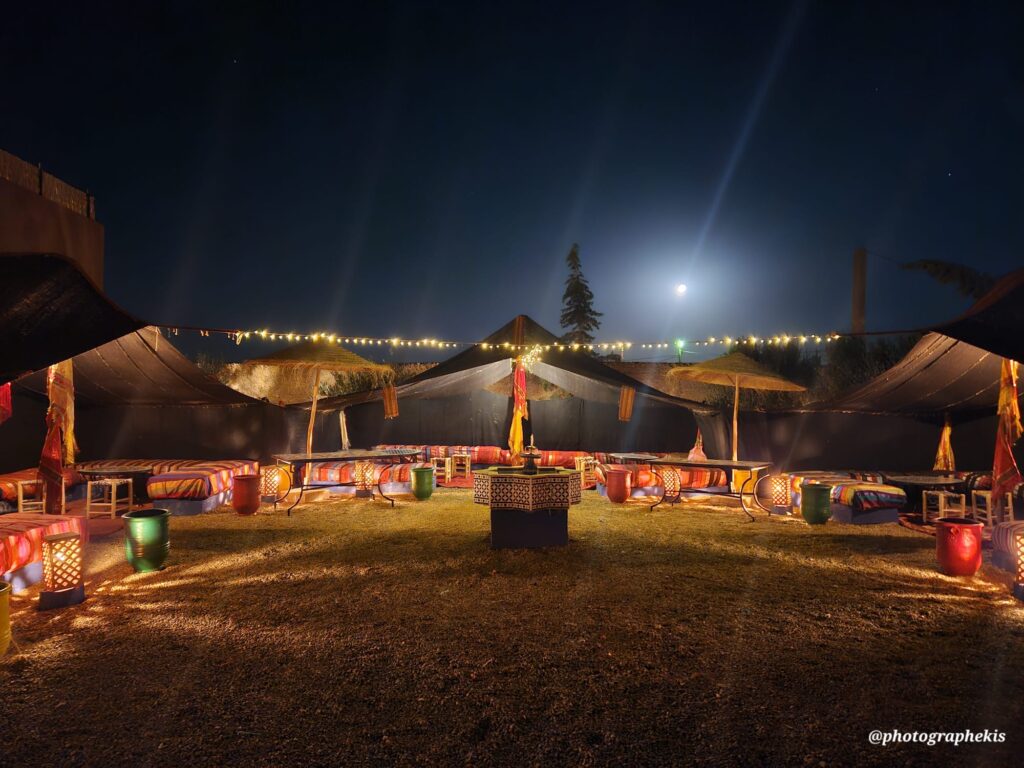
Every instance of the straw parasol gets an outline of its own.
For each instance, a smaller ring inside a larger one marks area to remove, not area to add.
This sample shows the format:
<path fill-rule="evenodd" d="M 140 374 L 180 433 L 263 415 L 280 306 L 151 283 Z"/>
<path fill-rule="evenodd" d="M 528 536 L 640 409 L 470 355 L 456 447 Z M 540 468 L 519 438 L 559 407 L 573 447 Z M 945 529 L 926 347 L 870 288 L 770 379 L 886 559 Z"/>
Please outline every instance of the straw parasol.
<path fill-rule="evenodd" d="M 319 394 L 320 379 L 322 371 L 337 372 L 374 372 L 383 373 L 391 370 L 387 367 L 374 363 L 337 344 L 326 341 L 320 342 L 308 341 L 282 349 L 261 358 L 250 359 L 245 363 L 253 365 L 269 365 L 315 371 L 312 393 L 309 424 L 307 430 L 306 450 L 307 454 L 312 452 L 312 438 Z M 343 420 L 341 432 L 345 432 Z"/>
<path fill-rule="evenodd" d="M 741 352 L 732 352 L 711 360 L 688 366 L 681 366 L 671 369 L 669 375 L 706 383 L 733 387 L 735 391 L 734 396 L 732 443 L 732 460 L 736 462 L 738 454 L 738 424 L 739 392 L 740 388 L 780 391 L 805 391 L 805 387 L 790 381 L 761 365 Z"/>

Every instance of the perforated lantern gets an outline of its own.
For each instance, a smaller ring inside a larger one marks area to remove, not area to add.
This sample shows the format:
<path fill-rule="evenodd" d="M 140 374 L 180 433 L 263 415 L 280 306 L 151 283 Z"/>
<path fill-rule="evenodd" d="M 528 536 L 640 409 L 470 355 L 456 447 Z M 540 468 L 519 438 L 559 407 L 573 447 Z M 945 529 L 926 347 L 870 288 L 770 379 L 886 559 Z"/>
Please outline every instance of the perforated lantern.
<path fill-rule="evenodd" d="M 1014 596 L 1020 600 L 1024 601 L 1024 531 L 1018 530 L 1014 532 L 1013 544 L 1016 569 L 1013 591 Z"/>
<path fill-rule="evenodd" d="M 788 508 L 790 504 L 789 479 L 786 475 L 775 475 L 770 478 L 769 485 L 772 506 L 778 508 Z"/>
<path fill-rule="evenodd" d="M 666 498 L 674 498 L 679 495 L 681 487 L 680 475 L 676 469 L 671 467 L 666 467 L 663 472 L 664 494 Z"/>
<path fill-rule="evenodd" d="M 354 477 L 357 497 L 368 498 L 372 498 L 374 481 L 373 478 L 373 463 L 366 461 L 359 461 L 355 463 L 354 472 Z"/>
<path fill-rule="evenodd" d="M 291 489 L 291 478 L 286 468 L 279 465 L 261 467 L 260 478 L 260 497 L 265 501 L 273 501 L 275 504 L 285 498 Z"/>
<path fill-rule="evenodd" d="M 40 594 L 38 610 L 44 610 L 72 605 L 82 602 L 85 598 L 83 578 L 81 536 L 75 532 L 46 535 L 43 539 L 43 590 Z"/>

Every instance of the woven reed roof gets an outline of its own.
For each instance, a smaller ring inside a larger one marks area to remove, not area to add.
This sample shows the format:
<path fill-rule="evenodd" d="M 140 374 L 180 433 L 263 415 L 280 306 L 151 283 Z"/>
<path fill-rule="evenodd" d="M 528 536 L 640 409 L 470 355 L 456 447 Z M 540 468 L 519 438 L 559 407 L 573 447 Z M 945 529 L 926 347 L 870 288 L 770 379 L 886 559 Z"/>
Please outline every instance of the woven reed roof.
<path fill-rule="evenodd" d="M 692 365 L 673 368 L 668 375 L 675 376 L 705 383 L 732 386 L 738 385 L 742 388 L 781 391 L 805 391 L 805 387 L 790 381 L 779 374 L 761 365 L 741 352 L 732 352 L 717 358 Z"/>
<path fill-rule="evenodd" d="M 245 361 L 245 365 L 272 365 L 288 367 L 318 369 L 329 371 L 349 371 L 378 369 L 382 367 L 335 343 L 308 341 L 285 348 L 260 358 L 255 358 Z"/>

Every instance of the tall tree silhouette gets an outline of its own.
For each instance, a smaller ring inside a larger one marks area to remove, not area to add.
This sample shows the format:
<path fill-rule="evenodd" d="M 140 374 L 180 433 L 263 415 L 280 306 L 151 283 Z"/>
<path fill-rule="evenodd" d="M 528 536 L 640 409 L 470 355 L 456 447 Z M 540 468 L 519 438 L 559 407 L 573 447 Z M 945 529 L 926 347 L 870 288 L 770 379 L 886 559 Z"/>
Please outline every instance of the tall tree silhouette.
<path fill-rule="evenodd" d="M 583 274 L 579 254 L 579 245 L 574 243 L 566 258 L 566 263 L 569 268 L 569 275 L 566 281 L 560 322 L 562 327 L 566 332 L 563 337 L 566 342 L 575 343 L 591 343 L 594 339 L 592 332 L 600 327 L 600 318 L 602 313 L 595 311 L 593 304 L 594 296 Z"/>

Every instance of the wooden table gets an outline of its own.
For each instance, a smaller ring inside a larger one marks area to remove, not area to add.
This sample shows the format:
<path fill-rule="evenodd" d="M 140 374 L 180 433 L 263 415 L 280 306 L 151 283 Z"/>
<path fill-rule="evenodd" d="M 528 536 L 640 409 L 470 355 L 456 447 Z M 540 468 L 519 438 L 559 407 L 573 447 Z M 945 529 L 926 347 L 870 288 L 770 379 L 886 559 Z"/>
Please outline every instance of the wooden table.
<path fill-rule="evenodd" d="M 714 494 L 738 499 L 745 514 L 753 521 L 755 518 L 748 508 L 744 496 L 749 495 L 753 500 L 753 504 L 771 516 L 771 510 L 760 503 L 756 495 L 757 485 L 769 475 L 759 476 L 759 473 L 771 467 L 771 463 L 764 461 L 740 461 L 709 459 L 705 460 L 693 460 L 669 458 L 660 458 L 649 454 L 627 453 L 612 453 L 608 455 L 618 463 L 631 464 L 651 464 L 652 472 L 661 482 L 662 494 L 661 498 L 649 507 L 653 509 L 663 503 L 675 504 L 681 501 L 683 488 L 678 488 L 671 496 L 667 492 L 667 485 L 656 467 L 661 466 L 696 469 L 720 469 L 730 471 L 730 492 Z M 732 473 L 737 469 L 750 471 L 750 475 L 743 483 L 738 492 L 731 492 Z"/>
<path fill-rule="evenodd" d="M 299 504 L 305 491 L 320 488 L 356 486 L 356 482 L 310 484 L 306 482 L 306 474 L 309 464 L 323 462 L 351 462 L 364 461 L 383 464 L 412 463 L 422 452 L 416 449 L 384 449 L 380 450 L 346 450 L 329 452 L 284 454 L 274 455 L 275 460 L 289 465 L 297 482 L 293 487 L 299 487 L 299 495 L 295 502 L 287 509 L 289 517 L 293 508 Z M 377 492 L 394 507 L 395 500 L 383 493 L 381 486 L 382 475 L 378 475 Z"/>
<path fill-rule="evenodd" d="M 965 478 L 957 478 L 952 476 L 903 474 L 883 474 L 883 480 L 887 483 L 902 488 L 906 494 L 908 499 L 916 499 L 923 518 L 925 518 L 926 512 L 923 496 L 925 491 L 933 490 L 954 492 L 962 489 L 966 482 Z M 965 496 L 964 505 L 966 512 L 966 494 L 961 494 Z M 916 508 L 913 503 L 909 506 L 912 510 Z"/>

